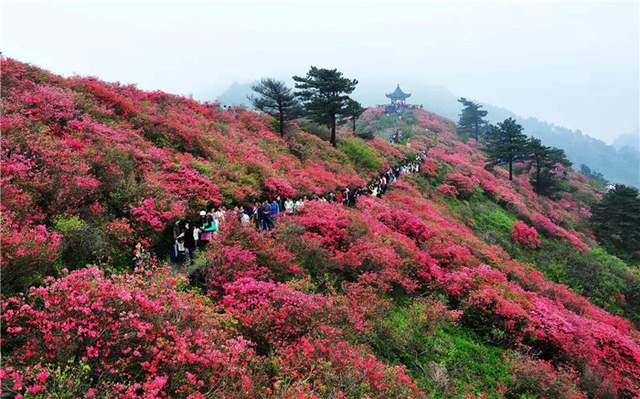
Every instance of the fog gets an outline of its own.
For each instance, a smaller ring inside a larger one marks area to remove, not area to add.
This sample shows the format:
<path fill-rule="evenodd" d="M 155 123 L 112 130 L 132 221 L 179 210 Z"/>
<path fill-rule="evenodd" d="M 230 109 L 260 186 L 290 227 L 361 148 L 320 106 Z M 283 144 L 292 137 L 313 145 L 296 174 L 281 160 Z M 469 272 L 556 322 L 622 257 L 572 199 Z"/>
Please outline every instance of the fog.
<path fill-rule="evenodd" d="M 451 92 L 510 109 L 524 116 L 534 116 L 611 142 L 619 135 L 639 129 L 639 7 L 636 1 L 613 2 L 559 1 L 313 1 L 173 1 L 3 0 L 1 47 L 4 55 L 26 61 L 64 75 L 93 75 L 102 79 L 136 84 L 143 89 L 156 89 L 210 99 L 236 81 L 245 83 L 266 75 L 282 78 L 305 73 L 309 66 L 337 67 L 348 76 L 358 78 L 362 87 L 394 87 L 407 81 L 448 88 Z"/>

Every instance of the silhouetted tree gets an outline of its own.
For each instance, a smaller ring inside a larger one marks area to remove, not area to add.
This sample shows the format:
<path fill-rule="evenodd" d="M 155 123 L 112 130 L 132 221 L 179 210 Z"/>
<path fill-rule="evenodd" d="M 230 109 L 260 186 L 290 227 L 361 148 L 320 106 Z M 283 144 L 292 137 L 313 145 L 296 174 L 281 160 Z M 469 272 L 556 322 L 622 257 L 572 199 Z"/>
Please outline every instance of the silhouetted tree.
<path fill-rule="evenodd" d="M 532 181 L 535 190 L 538 194 L 550 196 L 561 189 L 558 178 L 553 172 L 554 167 L 559 164 L 565 167 L 571 166 L 571 162 L 566 157 L 564 150 L 558 148 L 543 145 L 540 139 L 536 138 L 530 138 L 527 143 L 528 158 L 534 170 L 534 175 Z"/>
<path fill-rule="evenodd" d="M 342 116 L 347 117 L 351 117 L 352 121 L 352 130 L 355 134 L 356 130 L 356 121 L 359 117 L 365 110 L 360 103 L 350 98 L 349 98 L 342 112 Z"/>
<path fill-rule="evenodd" d="M 581 173 L 597 183 L 602 186 L 606 185 L 608 183 L 607 179 L 603 176 L 603 174 L 595 170 L 593 170 L 588 166 L 585 164 L 581 164 L 580 167 L 580 173 Z"/>
<path fill-rule="evenodd" d="M 252 86 L 252 90 L 256 92 L 259 96 L 249 96 L 249 99 L 255 108 L 272 116 L 278 120 L 278 129 L 281 136 L 284 136 L 285 123 L 301 115 L 302 110 L 300 104 L 292 90 L 286 86 L 284 82 L 269 78 L 263 78 L 256 84 Z"/>
<path fill-rule="evenodd" d="M 482 105 L 479 104 L 462 97 L 458 101 L 463 105 L 463 109 L 461 110 L 459 122 L 458 123 L 460 130 L 474 137 L 478 141 L 484 129 L 486 131 L 487 122 L 484 118 L 488 112 L 482 109 Z"/>
<path fill-rule="evenodd" d="M 638 189 L 620 184 L 605 194 L 601 201 L 593 205 L 591 221 L 594 232 L 601 243 L 610 251 L 622 257 L 629 257 L 640 258 L 640 201 Z"/>
<path fill-rule="evenodd" d="M 331 135 L 330 140 L 332 145 L 336 147 L 336 116 L 342 113 L 349 99 L 348 95 L 353 92 L 358 82 L 354 78 L 353 80 L 343 77 L 343 74 L 335 69 L 329 69 L 319 68 L 312 66 L 305 77 L 294 76 L 296 94 L 302 100 L 306 113 L 309 117 L 317 122 L 327 124 L 331 130 Z"/>
<path fill-rule="evenodd" d="M 485 167 L 490 168 L 496 165 L 500 165 L 507 164 L 509 173 L 509 179 L 512 180 L 513 174 L 513 162 L 526 159 L 528 154 L 527 142 L 527 138 L 522 132 L 522 127 L 512 118 L 508 118 L 496 126 L 492 125 L 489 128 L 486 139 L 486 146 L 485 150 L 488 157 L 488 161 Z"/>

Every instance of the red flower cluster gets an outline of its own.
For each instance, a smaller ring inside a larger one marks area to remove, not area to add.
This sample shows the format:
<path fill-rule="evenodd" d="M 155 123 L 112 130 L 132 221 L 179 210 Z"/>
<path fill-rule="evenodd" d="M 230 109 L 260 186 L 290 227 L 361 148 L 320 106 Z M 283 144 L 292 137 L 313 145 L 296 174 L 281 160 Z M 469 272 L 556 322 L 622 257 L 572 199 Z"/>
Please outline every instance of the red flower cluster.
<path fill-rule="evenodd" d="M 80 360 L 89 366 L 96 379 L 93 384 L 95 391 L 108 393 L 125 398 L 170 396 L 199 398 L 215 385 L 222 396 L 258 396 L 261 377 L 254 367 L 256 356 L 249 342 L 224 330 L 222 321 L 202 299 L 175 289 L 176 281 L 163 272 L 119 276 L 109 280 L 96 267 L 77 271 L 44 287 L 32 288 L 29 297 L 14 297 L 2 303 L 2 320 L 7 332 L 3 336 L 3 346 L 12 348 L 12 356 L 3 366 L 3 385 L 12 380 L 11 390 L 19 394 L 44 389 L 46 377 L 29 375 L 29 366 L 45 369 L 50 362 L 61 364 Z M 77 392 L 80 397 L 85 392 Z"/>
<path fill-rule="evenodd" d="M 512 237 L 514 241 L 526 247 L 531 249 L 535 249 L 540 246 L 541 242 L 538 238 L 538 234 L 536 229 L 527 225 L 521 221 L 517 221 L 512 227 Z"/>

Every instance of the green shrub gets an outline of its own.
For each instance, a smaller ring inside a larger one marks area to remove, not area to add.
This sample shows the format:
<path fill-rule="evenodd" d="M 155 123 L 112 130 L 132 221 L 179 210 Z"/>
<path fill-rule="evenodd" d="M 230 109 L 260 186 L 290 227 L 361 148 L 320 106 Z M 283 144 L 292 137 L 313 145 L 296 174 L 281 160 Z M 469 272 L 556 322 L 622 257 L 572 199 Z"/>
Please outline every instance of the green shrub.
<path fill-rule="evenodd" d="M 75 215 L 66 215 L 56 217 L 53 222 L 54 229 L 64 235 L 63 243 L 63 247 L 61 259 L 65 266 L 71 269 L 75 269 L 100 260 L 106 260 L 113 248 L 109 242 L 103 230 L 96 226 L 89 224 Z"/>
<path fill-rule="evenodd" d="M 340 145 L 340 149 L 347 154 L 350 159 L 357 165 L 363 168 L 371 170 L 376 170 L 380 168 L 382 162 L 378 156 L 376 151 L 360 139 L 350 137 L 343 140 Z"/>

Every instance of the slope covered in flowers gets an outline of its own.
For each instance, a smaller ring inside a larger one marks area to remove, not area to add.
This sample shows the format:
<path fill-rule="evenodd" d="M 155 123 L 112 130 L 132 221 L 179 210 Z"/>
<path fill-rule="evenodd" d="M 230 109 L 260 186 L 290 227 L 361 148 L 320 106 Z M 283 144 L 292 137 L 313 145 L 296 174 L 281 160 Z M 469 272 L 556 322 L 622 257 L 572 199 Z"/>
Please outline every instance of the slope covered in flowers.
<path fill-rule="evenodd" d="M 163 93 L 151 93 L 90 78 L 63 78 L 12 59 L 2 63 L 2 355 L 2 391 L 17 396 L 220 398 L 532 398 L 632 398 L 640 396 L 639 284 L 637 270 L 599 249 L 587 225 L 588 206 L 599 194 L 579 175 L 569 172 L 568 191 L 556 201 L 536 195 L 524 174 L 509 182 L 503 170 L 487 171 L 479 144 L 458 141 L 451 122 L 422 110 L 395 120 L 377 109 L 368 109 L 358 124 L 384 136 L 388 124 L 410 131 L 409 145 L 390 145 L 380 139 L 365 141 L 342 131 L 337 149 L 297 128 L 283 139 L 271 132 L 264 117 L 241 109 L 228 110 Z M 382 198 L 361 197 L 354 208 L 320 201 L 308 201 L 300 212 L 280 217 L 275 230 L 264 234 L 229 217 L 190 272 L 166 263 L 171 223 L 211 203 L 235 206 L 261 197 L 309 195 L 360 184 L 420 150 L 429 151 L 420 173 L 404 175 Z M 140 240 L 151 249 L 152 260 L 134 270 L 129 264 L 133 245 Z M 368 154 L 367 163 L 353 154 Z"/>

